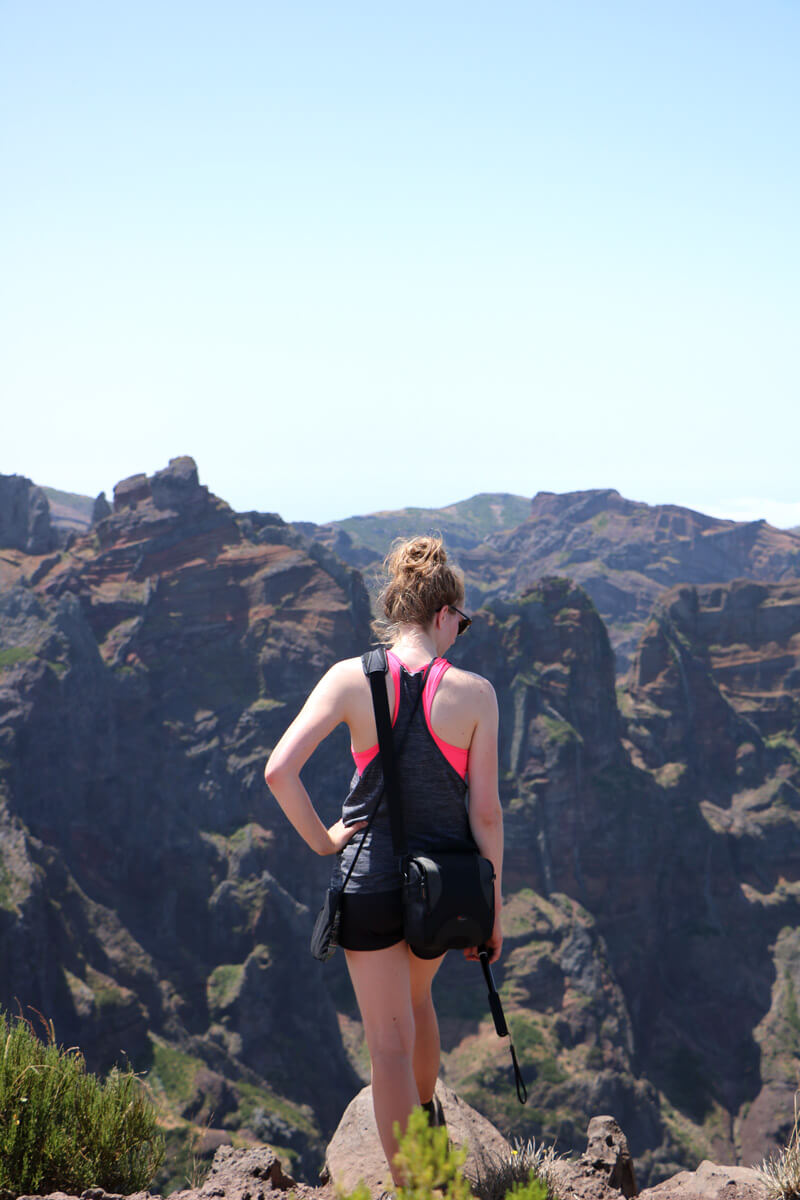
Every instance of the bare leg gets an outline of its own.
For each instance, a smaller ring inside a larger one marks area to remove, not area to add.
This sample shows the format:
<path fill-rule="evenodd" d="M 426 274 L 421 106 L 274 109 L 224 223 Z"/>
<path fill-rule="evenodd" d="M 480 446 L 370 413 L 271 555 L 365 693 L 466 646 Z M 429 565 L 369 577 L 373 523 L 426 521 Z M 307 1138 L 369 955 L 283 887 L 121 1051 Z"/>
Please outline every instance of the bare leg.
<path fill-rule="evenodd" d="M 440 1043 L 438 1023 L 431 994 L 431 986 L 436 973 L 444 960 L 444 956 L 431 960 L 423 960 L 416 956 L 408 949 L 412 1008 L 414 1018 L 415 1032 L 413 1059 L 413 1070 L 421 1103 L 426 1103 L 432 1099 L 440 1065 Z"/>
<path fill-rule="evenodd" d="M 415 1044 L 414 1018 L 411 994 L 409 954 L 405 941 L 382 950 L 368 951 L 345 951 L 347 963 L 363 1022 L 371 1060 L 373 1104 L 379 1136 L 396 1185 L 403 1183 L 392 1163 L 398 1147 L 394 1132 L 395 1121 L 404 1131 L 411 1111 L 420 1101 L 413 1068 Z"/>

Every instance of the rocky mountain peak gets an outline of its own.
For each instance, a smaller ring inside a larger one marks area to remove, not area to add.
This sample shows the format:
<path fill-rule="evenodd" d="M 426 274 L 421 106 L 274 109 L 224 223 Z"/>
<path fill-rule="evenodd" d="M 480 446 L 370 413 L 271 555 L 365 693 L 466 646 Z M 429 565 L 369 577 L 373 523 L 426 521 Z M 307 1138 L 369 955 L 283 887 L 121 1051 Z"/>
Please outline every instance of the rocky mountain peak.
<path fill-rule="evenodd" d="M 118 513 L 150 502 L 158 510 L 180 510 L 200 500 L 206 500 L 209 495 L 208 488 L 200 485 L 196 463 L 190 455 L 171 458 L 167 467 L 155 473 L 150 477 L 143 473 L 137 474 L 120 481 L 114 488 L 114 512 Z"/>
<path fill-rule="evenodd" d="M 561 493 L 542 491 L 536 493 L 531 502 L 530 518 L 537 519 L 547 518 L 566 519 L 577 522 L 588 520 L 600 513 L 609 510 L 621 510 L 632 502 L 624 500 L 616 489 L 610 488 Z"/>

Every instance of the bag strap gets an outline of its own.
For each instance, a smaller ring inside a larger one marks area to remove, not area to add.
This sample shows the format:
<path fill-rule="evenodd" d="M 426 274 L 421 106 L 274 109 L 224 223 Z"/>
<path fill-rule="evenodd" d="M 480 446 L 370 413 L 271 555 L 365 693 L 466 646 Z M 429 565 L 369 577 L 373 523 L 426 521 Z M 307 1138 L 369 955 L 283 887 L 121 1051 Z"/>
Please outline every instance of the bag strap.
<path fill-rule="evenodd" d="M 481 965 L 488 988 L 488 999 L 496 1030 L 499 1037 L 508 1037 L 516 1086 L 517 1097 L 520 1103 L 524 1105 L 527 1101 L 527 1089 L 520 1070 L 515 1050 L 505 1018 L 500 997 L 496 988 L 489 960 L 488 950 L 482 945 L 479 949 L 479 957 Z"/>
<path fill-rule="evenodd" d="M 388 665 L 384 646 L 367 652 L 362 657 L 363 669 L 370 679 L 376 722 L 380 734 L 379 707 L 375 702 L 376 686 L 382 695 L 386 718 L 389 726 L 388 753 L 393 772 L 395 759 L 393 741 L 391 734 L 391 720 L 388 713 L 388 702 L 384 680 Z M 344 892 L 355 867 L 357 861 L 380 805 L 381 800 L 387 788 L 386 783 L 384 789 L 378 796 L 363 832 L 357 849 L 342 883 L 340 891 Z M 429 664 L 417 702 L 411 714 L 413 718 L 424 688 L 425 679 L 432 664 Z M 390 822 L 394 813 L 398 811 L 398 806 L 390 804 Z M 402 808 L 400 804 L 399 810 L 402 833 Z M 381 743 L 379 738 L 379 753 L 381 750 Z M 382 755 L 385 763 L 386 758 Z"/>
<path fill-rule="evenodd" d="M 382 763 L 385 792 L 388 798 L 390 825 L 394 855 L 402 860 L 408 856 L 408 849 L 402 803 L 396 767 L 396 759 L 385 679 L 388 663 L 385 647 L 380 647 L 361 656 L 363 668 L 369 679 L 378 736 L 379 751 Z M 428 663 L 423 676 L 419 694 L 409 719 L 408 730 L 417 711 L 434 658 Z"/>

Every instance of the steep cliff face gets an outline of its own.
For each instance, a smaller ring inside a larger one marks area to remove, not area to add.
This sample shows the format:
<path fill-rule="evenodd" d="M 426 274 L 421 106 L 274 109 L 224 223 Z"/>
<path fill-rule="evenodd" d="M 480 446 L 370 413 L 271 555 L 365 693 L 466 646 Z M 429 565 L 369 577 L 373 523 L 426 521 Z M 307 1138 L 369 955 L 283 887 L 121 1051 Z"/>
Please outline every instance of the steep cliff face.
<path fill-rule="evenodd" d="M 14 475 L 8 476 L 0 475 L 0 548 L 16 549 L 34 555 L 46 553 L 57 545 L 58 539 L 51 521 L 48 499 L 43 489 L 35 485 L 26 477 Z"/>
<path fill-rule="evenodd" d="M 362 650 L 369 641 L 367 597 L 359 573 L 270 514 L 236 514 L 199 484 L 192 460 L 174 460 L 164 473 L 134 477 L 115 488 L 113 511 L 98 505 L 92 530 L 60 552 L 5 548 L 0 556 L 0 1004 L 32 1004 L 55 1019 L 59 1038 L 83 1045 L 93 1066 L 108 1065 L 123 1047 L 169 1100 L 174 1119 L 242 1131 L 294 1150 L 308 1169 L 358 1084 L 364 1048 L 340 956 L 323 969 L 308 958 L 309 906 L 318 904 L 329 866 L 306 852 L 263 787 L 264 757 L 329 663 Z M 587 593 L 568 579 L 544 576 L 516 597 L 495 596 L 456 646 L 452 660 L 493 680 L 499 699 L 501 790 L 506 813 L 507 950 L 496 972 L 531 1093 L 527 1108 L 516 1105 L 506 1048 L 493 1034 L 479 970 L 451 954 L 436 981 L 448 1080 L 511 1133 L 558 1139 L 560 1149 L 580 1148 L 587 1119 L 600 1109 L 613 1112 L 629 1133 L 642 1183 L 707 1157 L 751 1162 L 782 1134 L 799 1054 L 800 896 L 800 583 L 741 582 L 682 586 L 666 592 L 642 636 L 628 687 L 616 688 L 614 651 L 604 622 Z M 334 818 L 348 779 L 345 736 L 320 749 L 304 775 L 325 817 Z"/>
<path fill-rule="evenodd" d="M 790 1117 L 799 1041 L 793 996 L 799 982 L 794 931 L 800 917 L 800 582 L 769 585 L 740 580 L 725 586 L 681 587 L 667 593 L 646 630 L 637 655 L 629 696 L 627 738 L 633 761 L 660 783 L 669 808 L 680 820 L 675 837 L 663 845 L 659 1002 L 644 1006 L 641 1031 L 644 1060 L 650 1077 L 668 1087 L 671 1079 L 683 1087 L 698 1117 L 718 1104 L 729 1114 L 728 1137 L 745 1160 L 751 1161 L 769 1140 L 778 1140 Z"/>
<path fill-rule="evenodd" d="M 335 1011 L 305 950 L 311 921 L 304 901 L 319 902 L 328 868 L 303 850 L 263 785 L 264 757 L 324 669 L 342 653 L 358 653 L 367 642 L 368 603 L 359 578 L 338 562 L 328 570 L 277 517 L 236 515 L 198 483 L 195 465 L 184 458 L 151 478 L 135 477 L 116 488 L 114 511 L 64 553 L 42 558 L 6 550 L 0 606 L 0 849 L 0 1003 L 13 1008 L 16 998 L 54 1017 L 59 1039 L 84 1046 L 91 1066 L 107 1067 L 123 1049 L 189 1111 L 201 1108 L 192 1080 L 203 1067 L 232 1081 L 228 1123 L 245 1126 L 255 1110 L 284 1119 L 286 1135 L 309 1162 L 319 1150 L 321 1132 L 333 1128 L 356 1083 L 342 1047 Z M 334 809 L 346 785 L 343 746 L 333 744 L 309 763 L 308 782 Z"/>
<path fill-rule="evenodd" d="M 470 983 L 456 964 L 446 963 L 441 994 L 450 1069 L 457 1084 L 522 1135 L 554 1136 L 570 1146 L 590 1109 L 607 1108 L 628 1124 L 641 1178 L 657 1179 L 702 1156 L 751 1162 L 780 1139 L 793 1112 L 788 1091 L 797 1056 L 798 918 L 800 830 L 797 666 L 800 661 L 800 584 L 769 585 L 742 583 L 670 591 L 643 639 L 631 688 L 615 696 L 612 652 L 602 623 L 585 593 L 562 579 L 544 580 L 517 601 L 492 601 L 476 618 L 467 662 L 496 683 L 502 716 L 501 777 L 506 814 L 509 945 L 498 971 L 533 1075 L 532 1109 L 516 1108 L 507 1063 L 475 1000 L 472 1028 L 457 1022 Z"/>

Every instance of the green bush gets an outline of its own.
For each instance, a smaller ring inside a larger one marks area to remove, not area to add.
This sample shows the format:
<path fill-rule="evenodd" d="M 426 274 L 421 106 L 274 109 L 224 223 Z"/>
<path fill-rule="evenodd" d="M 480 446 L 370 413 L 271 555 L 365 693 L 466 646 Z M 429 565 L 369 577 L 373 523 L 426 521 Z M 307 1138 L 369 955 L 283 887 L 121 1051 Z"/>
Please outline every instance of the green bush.
<path fill-rule="evenodd" d="M 450 1200 L 471 1200 L 472 1194 L 470 1186 L 463 1173 L 467 1152 L 466 1147 L 458 1148 L 450 1145 L 446 1127 L 431 1128 L 427 1115 L 421 1107 L 416 1107 L 410 1115 L 405 1135 L 400 1136 L 399 1125 L 395 1125 L 395 1134 L 398 1138 L 399 1149 L 394 1161 L 405 1179 L 404 1185 L 396 1189 L 397 1200 L 430 1200 L 435 1190 L 438 1196 L 446 1197 Z"/>
<path fill-rule="evenodd" d="M 157 1128 L 154 1110 L 134 1072 L 113 1069 L 104 1081 L 87 1072 L 83 1056 L 75 1049 L 65 1050 L 56 1044 L 53 1024 L 43 1021 L 47 1042 L 38 1039 L 30 1022 L 21 1017 L 8 1018 L 0 1009 L 0 1187 L 20 1193 L 43 1193 L 56 1190 L 78 1193 L 91 1186 L 128 1193 L 146 1188 L 159 1168 L 165 1146 Z"/>
<path fill-rule="evenodd" d="M 392 1192 L 396 1200 L 481 1200 L 501 1200 L 504 1196 L 518 1200 L 557 1200 L 547 1175 L 555 1156 L 551 1152 L 537 1151 L 531 1142 L 514 1151 L 508 1162 L 493 1155 L 479 1157 L 478 1178 L 472 1184 L 463 1172 L 467 1156 L 467 1147 L 456 1148 L 449 1141 L 446 1127 L 430 1128 L 425 1111 L 418 1107 L 411 1112 L 405 1134 L 400 1136 L 399 1125 L 394 1126 L 400 1147 L 394 1161 L 406 1180 Z M 370 1193 L 362 1181 L 351 1194 L 340 1196 L 339 1200 L 370 1200 Z"/>

